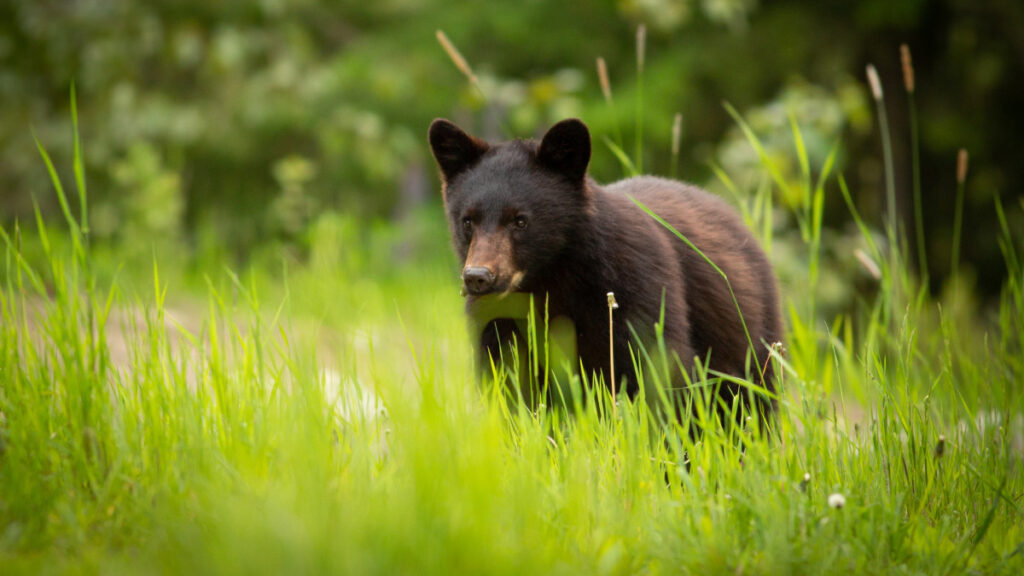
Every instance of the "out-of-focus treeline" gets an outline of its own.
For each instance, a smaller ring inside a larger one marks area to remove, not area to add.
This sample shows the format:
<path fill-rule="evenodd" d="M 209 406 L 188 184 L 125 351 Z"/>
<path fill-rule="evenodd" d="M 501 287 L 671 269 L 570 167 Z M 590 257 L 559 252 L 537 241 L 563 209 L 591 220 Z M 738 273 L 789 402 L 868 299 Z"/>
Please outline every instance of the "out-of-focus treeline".
<path fill-rule="evenodd" d="M 996 240 L 993 195 L 1001 195 L 1014 225 L 1020 226 L 1024 169 L 1024 4 L 1010 0 L 956 0 L 768 1 L 746 0 L 494 1 L 378 0 L 371 2 L 312 0 L 219 1 L 215 0 L 6 0 L 0 4 L 0 222 L 31 221 L 33 197 L 47 215 L 60 213 L 32 134 L 48 146 L 66 182 L 72 182 L 69 89 L 75 83 L 89 185 L 92 241 L 150 257 L 154 248 L 189 261 L 218 257 L 236 262 L 282 245 L 301 259 L 320 229 L 353 229 L 330 237 L 369 243 L 366 222 L 413 222 L 417 207 L 440 200 L 424 134 L 431 119 L 443 115 L 491 139 L 534 135 L 559 118 L 578 115 L 590 125 L 596 141 L 592 173 L 602 181 L 619 178 L 623 170 L 602 141 L 619 138 L 633 152 L 638 79 L 635 30 L 646 24 L 642 117 L 645 171 L 669 175 L 672 116 L 682 113 L 683 135 L 677 170 L 680 178 L 721 190 L 710 166 L 719 166 L 745 192 L 769 183 L 759 160 L 721 104 L 727 100 L 744 115 L 789 180 L 802 177 L 793 149 L 790 113 L 800 125 L 815 174 L 837 142 L 840 146 L 834 171 L 845 174 L 860 210 L 878 227 L 885 199 L 881 143 L 864 68 L 873 62 L 881 74 L 892 132 L 898 195 L 909 238 L 913 238 L 910 149 L 899 45 L 906 42 L 913 52 L 921 133 L 921 161 L 927 253 L 936 291 L 949 268 L 958 148 L 970 150 L 963 255 L 983 294 L 995 294 L 1005 272 Z M 857 236 L 840 196 L 830 185 L 823 249 L 832 252 L 834 300 L 842 300 L 861 276 L 850 245 Z M 470 86 L 435 40 L 437 29 L 445 31 L 479 76 L 479 90 Z M 605 104 L 595 69 L 596 57 L 607 60 L 614 105 Z M 443 225 L 428 226 L 431 249 L 445 244 Z M 780 209 L 780 251 L 792 226 Z"/>

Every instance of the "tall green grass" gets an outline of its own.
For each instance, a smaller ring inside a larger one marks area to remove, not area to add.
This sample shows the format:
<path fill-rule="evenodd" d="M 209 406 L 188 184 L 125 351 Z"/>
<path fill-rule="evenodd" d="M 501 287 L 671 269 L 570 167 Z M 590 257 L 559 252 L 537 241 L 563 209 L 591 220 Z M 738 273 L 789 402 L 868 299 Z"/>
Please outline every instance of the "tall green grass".
<path fill-rule="evenodd" d="M 813 304 L 786 301 L 790 320 L 778 412 L 770 436 L 751 426 L 724 426 L 698 404 L 690 421 L 664 417 L 644 398 L 615 398 L 599 383 L 577 378 L 564 384 L 575 400 L 568 408 L 530 407 L 503 392 L 520 374 L 502 370 L 494 383 L 477 384 L 452 268 L 447 260 L 417 262 L 391 282 L 315 269 L 290 270 L 283 285 L 258 268 L 242 275 L 214 270 L 200 307 L 168 303 L 176 291 L 155 261 L 146 291 L 130 289 L 125 278 L 99 281 L 84 232 L 88 217 L 81 154 L 72 159 L 82 216 L 64 210 L 70 242 L 56 243 L 40 219 L 35 232 L 47 248 L 40 268 L 22 254 L 22 228 L 3 229 L 5 280 L 0 290 L 0 571 L 7 573 L 587 573 L 1019 573 L 1024 565 L 1023 385 L 1024 269 L 1001 205 L 999 238 L 1009 275 L 993 326 L 961 326 L 925 296 L 890 316 L 886 289 L 850 317 L 820 318 Z M 818 263 L 823 203 L 849 197 L 843 181 L 827 185 L 831 159 L 813 180 L 794 121 L 794 143 L 804 169 L 799 215 L 810 268 Z M 736 198 L 771 227 L 769 190 Z M 40 145 L 62 206 L 69 205 L 57 173 Z M 890 255 L 871 244 L 872 257 L 885 264 Z M 868 224 L 852 213 L 870 243 Z"/>

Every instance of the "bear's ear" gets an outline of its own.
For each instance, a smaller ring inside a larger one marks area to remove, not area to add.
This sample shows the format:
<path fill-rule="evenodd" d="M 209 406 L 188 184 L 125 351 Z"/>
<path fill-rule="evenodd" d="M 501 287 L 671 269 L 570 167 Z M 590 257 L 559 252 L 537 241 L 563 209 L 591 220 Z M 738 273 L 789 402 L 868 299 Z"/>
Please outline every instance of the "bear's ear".
<path fill-rule="evenodd" d="M 488 145 L 484 142 L 467 134 L 450 121 L 443 119 L 435 119 L 429 129 L 429 141 L 432 152 L 446 182 L 450 180 L 476 163 L 488 149 Z"/>
<path fill-rule="evenodd" d="M 589 132 L 585 124 L 578 119 L 566 119 L 556 124 L 545 134 L 540 145 L 537 156 L 539 162 L 550 169 L 565 175 L 574 181 L 583 181 L 591 154 L 591 144 Z"/>

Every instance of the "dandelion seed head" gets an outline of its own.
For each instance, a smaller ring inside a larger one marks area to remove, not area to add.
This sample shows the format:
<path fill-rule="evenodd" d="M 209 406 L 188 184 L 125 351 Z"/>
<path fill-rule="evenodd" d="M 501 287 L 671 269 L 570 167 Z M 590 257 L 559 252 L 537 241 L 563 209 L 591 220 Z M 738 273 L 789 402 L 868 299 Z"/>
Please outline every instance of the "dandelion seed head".
<path fill-rule="evenodd" d="M 844 496 L 840 493 L 833 493 L 828 496 L 828 507 L 835 509 L 840 509 L 845 506 L 846 500 Z"/>
<path fill-rule="evenodd" d="M 619 306 L 615 298 L 614 292 L 608 292 L 607 295 L 608 306 L 612 309 L 618 309 Z"/>

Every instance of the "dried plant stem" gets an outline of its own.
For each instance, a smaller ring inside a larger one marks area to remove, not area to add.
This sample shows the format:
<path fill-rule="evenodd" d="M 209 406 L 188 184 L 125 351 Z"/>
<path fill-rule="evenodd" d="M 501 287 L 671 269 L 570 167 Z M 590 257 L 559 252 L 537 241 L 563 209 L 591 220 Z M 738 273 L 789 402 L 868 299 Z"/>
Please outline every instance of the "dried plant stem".
<path fill-rule="evenodd" d="M 955 281 L 959 276 L 960 249 L 963 214 L 963 206 L 965 194 L 965 184 L 968 167 L 968 153 L 966 149 L 960 149 L 958 154 L 957 169 L 957 192 L 954 219 L 954 224 L 951 261 L 951 276 Z"/>
<path fill-rule="evenodd" d="M 643 173 L 643 70 L 645 62 L 646 38 L 646 27 L 642 24 L 637 27 L 636 41 L 637 63 L 637 91 L 635 113 L 635 166 L 638 173 Z"/>
<path fill-rule="evenodd" d="M 610 362 L 609 371 L 609 377 L 612 395 L 613 414 L 617 413 L 617 389 L 615 376 L 614 353 L 613 311 L 619 307 L 615 298 L 614 292 L 608 292 L 607 296 L 609 320 L 609 358 Z"/>
<path fill-rule="evenodd" d="M 915 96 L 915 78 L 911 55 L 909 48 L 906 44 L 900 46 L 904 83 L 908 99 L 909 125 L 911 144 L 913 179 L 913 194 L 918 266 L 919 266 L 919 276 L 923 284 L 927 284 L 929 276 L 924 228 L 922 195 L 921 189 L 919 132 Z"/>
<path fill-rule="evenodd" d="M 923 282 L 927 282 L 928 274 L 927 251 L 924 228 L 922 195 L 921 190 L 919 137 L 919 132 L 916 107 L 914 96 L 912 92 L 908 95 L 909 105 L 909 127 L 911 134 L 911 144 L 913 171 L 913 189 L 915 212 L 917 254 L 919 266 L 919 275 Z"/>

